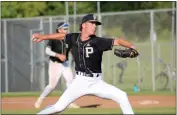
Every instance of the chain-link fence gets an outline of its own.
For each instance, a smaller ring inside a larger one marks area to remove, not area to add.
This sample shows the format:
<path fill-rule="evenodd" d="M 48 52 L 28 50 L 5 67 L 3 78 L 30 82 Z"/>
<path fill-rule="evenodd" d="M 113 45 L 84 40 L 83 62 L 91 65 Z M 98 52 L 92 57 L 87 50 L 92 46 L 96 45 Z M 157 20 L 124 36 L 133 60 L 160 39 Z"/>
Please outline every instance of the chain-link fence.
<path fill-rule="evenodd" d="M 139 58 L 135 59 L 119 59 L 113 55 L 112 57 L 113 52 L 112 51 L 105 53 L 104 58 L 103 56 L 104 61 L 103 61 L 106 66 L 104 66 L 105 70 L 104 73 L 107 81 L 116 85 L 122 89 L 131 89 L 134 84 L 138 84 L 142 90 L 147 90 L 151 89 L 153 90 L 162 88 L 164 84 L 165 80 L 162 78 L 160 82 L 155 78 L 159 73 L 163 71 L 163 65 L 159 61 L 161 58 L 166 64 L 170 64 L 172 68 L 174 68 L 175 60 L 175 41 L 172 41 L 171 35 L 172 29 L 172 10 L 167 11 L 155 10 L 153 11 L 135 12 L 112 14 L 106 15 L 108 14 L 102 14 L 102 21 L 104 24 L 102 30 L 102 36 L 123 36 L 128 40 L 133 42 L 137 47 L 140 54 Z M 175 86 L 171 88 L 170 81 L 165 89 L 169 90 L 174 90 Z M 127 65 L 124 71 L 120 66 L 126 60 Z M 115 68 L 110 68 L 113 64 Z M 121 74 L 122 70 L 125 73 L 122 75 Z M 176 85 L 174 80 L 172 85 Z M 120 82 L 121 76 L 122 76 L 122 82 Z"/>
<path fill-rule="evenodd" d="M 162 10 L 155 10 L 137 11 L 127 12 L 107 13 L 103 13 L 99 14 L 101 21 L 103 24 L 100 28 L 101 31 L 97 31 L 97 35 L 101 35 L 103 37 L 110 37 L 112 38 L 122 36 L 126 39 L 133 42 L 137 47 L 140 54 L 139 58 L 135 59 L 120 59 L 113 55 L 113 50 L 104 53 L 103 58 L 103 62 L 102 66 L 104 78 L 105 81 L 118 87 L 125 90 L 132 90 L 134 84 L 138 84 L 142 90 L 150 90 L 162 84 L 156 83 L 155 77 L 161 70 L 161 66 L 158 62 L 159 58 L 164 60 L 167 63 L 171 64 L 175 63 L 175 41 L 174 43 L 175 38 L 171 39 L 172 25 L 172 9 L 164 9 Z M 6 19 L 1 20 L 1 35 L 2 41 L 1 50 L 1 60 L 2 92 L 27 91 L 38 91 L 43 89 L 48 82 L 48 58 L 45 54 L 45 46 L 47 41 L 42 42 L 38 44 L 34 44 L 30 39 L 31 35 L 35 32 L 44 33 L 46 34 L 55 32 L 57 24 L 62 21 L 66 21 L 68 19 L 70 26 L 69 32 L 79 32 L 79 25 L 81 21 L 82 15 L 65 17 L 67 16 L 50 17 L 46 17 L 25 19 L 14 19 L 10 20 Z M 62 79 L 58 87 L 61 91 L 65 87 Z M 157 42 L 152 43 L 150 39 Z M 166 89 L 170 88 L 169 84 Z M 172 65 L 173 69 L 176 66 Z M 125 69 L 121 69 L 122 66 Z"/>

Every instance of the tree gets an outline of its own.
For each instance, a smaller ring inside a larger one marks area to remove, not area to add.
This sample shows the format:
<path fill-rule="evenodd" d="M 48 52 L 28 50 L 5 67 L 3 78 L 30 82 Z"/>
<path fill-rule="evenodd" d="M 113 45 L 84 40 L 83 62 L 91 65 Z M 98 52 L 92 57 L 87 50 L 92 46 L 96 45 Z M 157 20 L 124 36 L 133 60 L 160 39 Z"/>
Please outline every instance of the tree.
<path fill-rule="evenodd" d="M 1 2 L 2 9 L 2 13 L 1 14 L 2 18 L 11 18 L 28 17 L 56 15 L 62 15 L 66 14 L 65 11 L 65 2 L 57 1 L 58 2 L 51 1 L 33 2 L 34 1 L 20 2 L 16 2 L 12 1 L 8 2 L 6 1 L 2 1 L 4 2 Z M 100 4 L 101 8 L 101 12 L 111 12 L 122 11 L 135 10 L 148 9 L 167 8 L 171 8 L 172 6 L 171 0 L 170 2 L 161 2 L 155 1 L 157 2 L 151 1 L 125 1 L 127 2 L 121 1 L 111 1 L 113 2 L 107 1 L 101 1 Z M 77 2 L 77 14 L 86 13 L 96 13 L 97 11 L 97 2 L 95 1 L 91 1 L 87 2 Z M 68 2 L 69 8 L 69 14 L 73 14 L 73 2 Z"/>
<path fill-rule="evenodd" d="M 44 14 L 46 13 L 44 13 L 46 6 L 45 2 L 2 2 L 2 18 L 13 18 L 28 17 L 40 16 Z"/>
<path fill-rule="evenodd" d="M 57 1 L 57 2 L 52 1 L 48 2 L 50 1 L 46 2 L 46 6 L 47 6 L 45 10 L 45 14 L 43 15 L 62 15 L 66 14 L 65 11 L 65 4 L 66 3 L 62 2 Z"/>
<path fill-rule="evenodd" d="M 1 14 L 2 18 L 11 18 L 18 17 L 17 6 L 18 6 L 18 2 L 1 2 L 2 9 L 2 13 Z"/>

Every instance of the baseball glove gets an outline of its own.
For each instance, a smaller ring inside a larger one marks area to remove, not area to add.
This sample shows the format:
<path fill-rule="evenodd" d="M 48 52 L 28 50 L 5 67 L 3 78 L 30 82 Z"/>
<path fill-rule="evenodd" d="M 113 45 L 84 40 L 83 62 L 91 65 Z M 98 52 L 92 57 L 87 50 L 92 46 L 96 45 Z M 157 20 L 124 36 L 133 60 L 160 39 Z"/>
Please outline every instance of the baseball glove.
<path fill-rule="evenodd" d="M 130 49 L 123 49 L 125 50 L 121 49 L 115 49 L 114 52 L 115 55 L 122 58 L 128 58 L 126 57 L 133 58 L 134 58 L 138 56 L 140 54 L 137 52 L 138 51 L 132 48 L 128 48 Z"/>

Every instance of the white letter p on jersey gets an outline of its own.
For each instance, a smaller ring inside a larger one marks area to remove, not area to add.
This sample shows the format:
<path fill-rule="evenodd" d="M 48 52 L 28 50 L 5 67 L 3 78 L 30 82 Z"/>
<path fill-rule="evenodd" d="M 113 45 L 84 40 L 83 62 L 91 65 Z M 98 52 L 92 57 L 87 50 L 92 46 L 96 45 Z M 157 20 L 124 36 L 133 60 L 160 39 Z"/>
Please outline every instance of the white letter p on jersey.
<path fill-rule="evenodd" d="M 93 53 L 93 48 L 91 47 L 87 47 L 85 48 L 86 50 L 86 57 L 88 57 L 90 56 L 88 55 Z"/>

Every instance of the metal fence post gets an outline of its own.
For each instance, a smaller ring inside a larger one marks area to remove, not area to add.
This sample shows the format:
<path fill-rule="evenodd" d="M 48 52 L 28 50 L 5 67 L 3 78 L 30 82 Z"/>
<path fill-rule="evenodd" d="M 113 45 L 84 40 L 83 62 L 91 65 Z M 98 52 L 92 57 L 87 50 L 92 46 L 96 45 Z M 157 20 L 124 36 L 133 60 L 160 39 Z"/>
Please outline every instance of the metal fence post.
<path fill-rule="evenodd" d="M 150 13 L 150 25 L 151 23 L 150 28 L 150 33 L 151 47 L 151 63 L 152 75 L 151 73 L 152 77 L 152 86 L 154 92 L 155 90 L 155 74 L 154 65 L 155 67 L 154 62 L 154 35 L 153 37 L 154 33 L 154 13 L 152 10 Z"/>
<path fill-rule="evenodd" d="M 5 59 L 5 92 L 8 92 L 9 91 L 8 82 L 8 53 L 7 40 L 7 23 L 5 19 L 4 22 L 4 45 L 5 49 L 4 47 Z"/>
<path fill-rule="evenodd" d="M 31 91 L 33 87 L 32 88 L 33 84 L 33 80 L 34 70 L 34 65 L 33 52 L 33 42 L 34 41 L 30 40 L 30 77 L 31 87 Z M 30 38 L 31 38 L 33 33 L 31 29 L 30 32 Z"/>
<path fill-rule="evenodd" d="M 174 19 L 175 15 L 175 12 L 174 7 L 175 9 L 175 4 L 176 3 L 172 2 L 172 19 L 171 32 L 171 66 L 173 69 L 174 65 L 174 49 L 175 45 L 174 38 L 174 28 L 175 30 L 174 26 L 175 22 L 174 24 L 175 18 Z"/>
<path fill-rule="evenodd" d="M 101 21 L 100 6 L 100 2 L 98 0 L 97 5 L 97 10 L 98 20 Z M 101 37 L 102 37 L 102 26 L 100 26 L 102 25 L 98 26 L 98 36 Z"/>
<path fill-rule="evenodd" d="M 76 32 L 76 2 L 74 0 L 74 32 Z"/>
<path fill-rule="evenodd" d="M 45 88 L 45 53 L 44 55 L 45 49 L 45 42 L 42 42 L 41 45 L 40 50 L 41 54 L 40 58 L 41 56 L 41 67 L 42 65 L 41 70 L 42 68 L 41 72 L 40 77 L 41 75 L 41 90 Z M 40 19 L 40 30 L 44 30 L 43 29 L 43 19 Z M 42 31 L 42 35 L 43 34 L 45 33 Z"/>
<path fill-rule="evenodd" d="M 65 13 L 66 12 L 66 22 L 68 22 L 69 23 L 69 9 L 68 9 L 68 2 L 65 2 L 65 7 L 66 7 Z M 69 29 L 69 30 L 71 30 Z M 70 32 L 70 31 L 69 32 Z"/>
<path fill-rule="evenodd" d="M 102 62 L 101 66 L 102 70 L 102 78 L 104 81 L 104 64 Z"/>
<path fill-rule="evenodd" d="M 175 73 L 176 77 L 175 75 L 176 79 L 176 84 L 174 85 L 177 85 L 177 58 L 176 60 L 177 56 L 177 52 L 176 54 L 175 52 L 176 56 L 175 60 L 176 64 L 176 68 L 175 66 L 176 70 L 176 75 Z M 176 52 L 177 50 L 177 28 L 176 30 Z M 175 9 L 177 10 L 177 0 L 176 3 Z M 177 26 L 177 19 L 176 21 L 176 28 Z M 176 96 L 177 94 L 177 87 L 176 89 Z M 177 13 L 175 13 L 175 14 L 177 18 Z M 177 104 L 177 100 L 176 98 L 176 102 Z M 177 107 L 176 105 L 176 109 L 177 111 Z"/>
<path fill-rule="evenodd" d="M 66 18 L 66 22 L 69 23 L 69 13 L 68 2 L 65 2 L 65 6 Z M 74 0 L 74 32 L 76 32 L 76 3 Z M 72 62 L 73 58 L 71 52 L 69 52 L 68 57 L 69 63 L 69 67 L 72 67 Z M 70 28 L 69 27 L 68 32 L 70 32 Z M 61 83 L 63 84 L 63 80 Z"/>
<path fill-rule="evenodd" d="M 100 11 L 101 13 L 100 8 L 100 1 L 97 1 L 97 13 L 98 19 L 101 23 L 101 16 Z M 102 37 L 102 25 L 98 26 L 98 36 L 101 37 Z M 110 60 L 109 54 L 108 57 L 108 63 L 110 64 L 109 58 Z M 108 76 L 111 74 L 107 73 L 107 77 Z M 104 78 L 106 76 L 103 76 L 103 80 Z M 109 70 L 109 67 L 108 68 Z"/>
<path fill-rule="evenodd" d="M 161 58 L 160 45 L 161 44 L 157 44 L 157 59 L 160 59 Z M 160 71 L 160 63 L 156 64 L 158 65 L 158 74 Z"/>
<path fill-rule="evenodd" d="M 171 64 L 172 70 L 175 66 L 174 65 L 174 60 L 175 62 L 174 57 L 175 56 L 174 53 L 175 49 L 174 51 L 175 47 L 175 43 L 174 40 L 175 42 L 174 37 L 174 28 L 175 30 L 174 26 L 175 28 L 174 24 L 175 18 L 174 19 L 175 15 L 175 12 L 174 7 L 175 9 L 175 4 L 176 3 L 172 2 L 172 19 L 171 32 Z M 173 91 L 173 82 L 171 76 L 169 81 L 170 85 L 170 89 L 172 93 Z M 172 75 L 170 72 L 169 74 L 172 76 Z"/>
<path fill-rule="evenodd" d="M 117 79 L 116 74 L 116 65 L 114 66 L 113 64 L 113 85 L 116 85 L 117 81 L 117 80 L 116 77 Z"/>
<path fill-rule="evenodd" d="M 137 57 L 137 61 L 138 69 L 138 84 L 141 84 L 141 66 L 140 57 Z"/>
<path fill-rule="evenodd" d="M 109 78 L 111 74 L 109 70 L 110 70 L 110 60 L 111 54 L 109 54 L 113 52 L 108 51 L 107 54 L 108 58 L 107 59 L 107 71 L 108 69 L 107 76 L 105 77 Z"/>
<path fill-rule="evenodd" d="M 52 34 L 53 29 L 52 18 L 51 16 L 49 19 L 49 33 Z M 42 29 L 42 28 L 41 27 L 41 29 Z"/>

